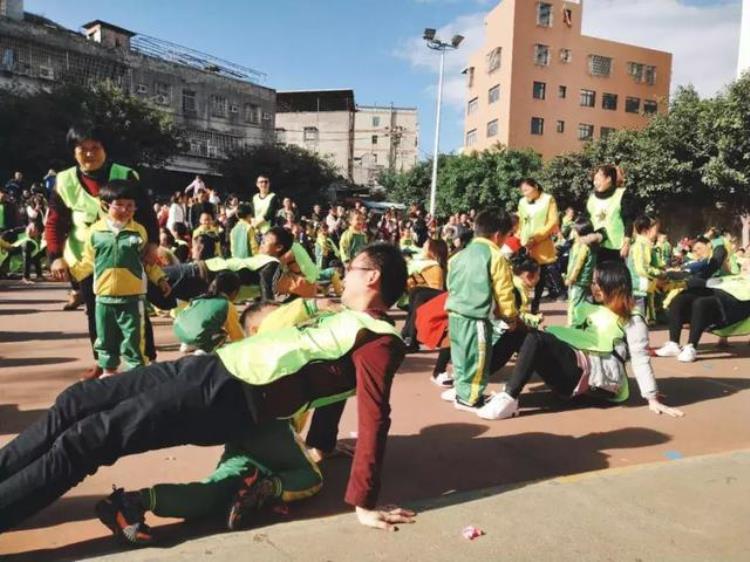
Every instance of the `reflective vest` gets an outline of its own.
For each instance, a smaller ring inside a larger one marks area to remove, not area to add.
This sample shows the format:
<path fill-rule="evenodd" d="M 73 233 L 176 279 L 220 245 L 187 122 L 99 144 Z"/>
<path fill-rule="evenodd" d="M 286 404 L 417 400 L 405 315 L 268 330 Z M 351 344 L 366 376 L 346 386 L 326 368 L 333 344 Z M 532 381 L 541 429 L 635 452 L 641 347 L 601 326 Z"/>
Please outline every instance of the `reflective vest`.
<path fill-rule="evenodd" d="M 724 291 L 740 301 L 750 301 L 750 279 L 744 276 L 738 275 L 734 276 L 727 276 L 710 279 L 707 283 L 707 287 Z M 712 331 L 716 335 L 723 337 L 748 335 L 750 332 L 750 317 L 731 325 L 718 328 Z"/>
<path fill-rule="evenodd" d="M 64 259 L 70 266 L 78 262 L 82 257 L 84 245 L 89 235 L 90 228 L 96 221 L 106 216 L 101 207 L 99 198 L 89 194 L 79 181 L 76 166 L 58 173 L 55 190 L 63 202 L 71 211 L 72 223 L 71 230 L 66 240 L 63 255 Z M 111 164 L 108 180 L 118 180 L 127 179 L 132 174 L 137 178 L 135 171 L 122 165 Z"/>
<path fill-rule="evenodd" d="M 431 267 L 439 266 L 439 263 L 437 261 L 420 257 L 416 257 L 408 262 L 407 263 L 408 276 L 419 274 L 425 270 Z"/>
<path fill-rule="evenodd" d="M 625 233 L 624 223 L 621 214 L 621 206 L 622 200 L 625 190 L 624 188 L 617 188 L 611 196 L 605 199 L 601 199 L 592 193 L 589 198 L 587 204 L 587 208 L 594 230 L 598 230 L 602 228 L 606 228 L 607 238 L 602 245 L 606 249 L 620 250 L 623 244 Z"/>
<path fill-rule="evenodd" d="M 516 292 L 520 298 L 519 315 L 526 326 L 537 329 L 542 318 L 542 314 L 532 314 L 531 311 L 532 289 L 527 288 L 520 277 L 513 276 L 513 284 Z"/>
<path fill-rule="evenodd" d="M 603 305 L 594 305 L 582 302 L 580 318 L 585 318 L 584 324 L 578 327 L 549 326 L 546 331 L 579 351 L 599 353 L 611 353 L 618 341 L 623 340 L 625 336 L 620 317 Z"/>
<path fill-rule="evenodd" d="M 324 314 L 311 319 L 308 325 L 284 328 L 256 335 L 222 347 L 216 352 L 226 369 L 234 376 L 246 383 L 255 386 L 263 386 L 298 372 L 307 364 L 318 361 L 333 361 L 341 358 L 352 350 L 360 331 L 365 330 L 378 334 L 391 335 L 400 339 L 399 333 L 394 326 L 383 320 L 373 318 L 364 312 L 346 310 L 341 312 Z M 309 403 L 300 410 L 315 408 L 346 399 L 357 390 L 353 388 L 348 391 L 332 396 L 321 397 Z"/>
<path fill-rule="evenodd" d="M 250 224 L 243 220 L 239 220 L 230 233 L 230 247 L 231 257 L 236 258 L 247 258 L 253 255 L 249 240 L 249 234 L 252 228 Z"/>
<path fill-rule="evenodd" d="M 264 234 L 270 229 L 271 225 L 265 220 L 265 216 L 276 194 L 271 192 L 266 197 L 261 198 L 260 194 L 255 194 L 253 198 L 253 204 L 254 218 L 260 222 L 259 231 Z"/>
<path fill-rule="evenodd" d="M 521 244 L 525 246 L 530 238 L 533 234 L 542 230 L 546 224 L 550 203 L 552 198 L 549 194 L 543 193 L 531 204 L 524 196 L 519 202 L 518 211 L 520 222 L 520 236 Z"/>
<path fill-rule="evenodd" d="M 276 258 L 266 254 L 260 254 L 247 258 L 232 258 L 226 259 L 217 257 L 208 259 L 204 262 L 208 270 L 214 272 L 229 270 L 235 272 L 245 269 L 256 271 L 269 263 L 280 261 Z"/>
<path fill-rule="evenodd" d="M 319 274 L 319 270 L 313 261 L 306 249 L 302 245 L 295 241 L 292 245 L 291 250 L 294 256 L 295 261 L 306 280 L 310 283 L 314 283 L 317 281 Z"/>

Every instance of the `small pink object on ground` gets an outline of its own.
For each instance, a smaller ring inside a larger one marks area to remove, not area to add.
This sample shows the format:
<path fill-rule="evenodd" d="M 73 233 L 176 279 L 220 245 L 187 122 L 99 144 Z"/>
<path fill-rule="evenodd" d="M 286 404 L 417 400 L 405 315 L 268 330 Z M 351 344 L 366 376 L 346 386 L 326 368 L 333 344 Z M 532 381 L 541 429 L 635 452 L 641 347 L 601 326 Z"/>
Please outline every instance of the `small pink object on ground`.
<path fill-rule="evenodd" d="M 465 539 L 472 540 L 481 536 L 486 533 L 482 530 L 473 526 L 468 526 L 463 529 L 462 534 Z"/>

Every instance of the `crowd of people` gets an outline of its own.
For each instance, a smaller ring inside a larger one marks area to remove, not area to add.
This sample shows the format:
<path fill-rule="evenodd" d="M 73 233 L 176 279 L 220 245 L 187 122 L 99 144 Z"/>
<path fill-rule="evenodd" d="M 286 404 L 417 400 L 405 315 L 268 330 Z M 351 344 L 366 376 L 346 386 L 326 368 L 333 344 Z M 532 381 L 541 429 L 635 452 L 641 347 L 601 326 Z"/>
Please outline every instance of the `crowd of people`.
<path fill-rule="evenodd" d="M 517 416 L 524 388 L 535 374 L 565 399 L 588 395 L 619 404 L 631 394 L 625 364 L 630 362 L 640 393 L 654 413 L 680 417 L 683 412 L 662 403 L 651 361 L 653 354 L 694 362 L 700 336 L 710 330 L 725 338 L 750 333 L 750 268 L 735 238 L 715 227 L 672 246 L 657 219 L 639 213 L 620 168 L 602 164 L 594 171 L 592 191 L 583 208 L 559 210 L 555 200 L 533 177 L 521 181 L 516 214 L 497 208 L 470 210 L 437 220 L 415 203 L 407 208 L 368 209 L 364 201 L 300 209 L 292 199 L 275 194 L 270 176 L 258 174 L 254 186 L 223 197 L 199 177 L 167 202 L 154 202 L 135 171 L 109 159 L 104 138 L 95 130 L 72 126 L 67 137 L 75 165 L 44 180 L 52 186 L 27 190 L 19 172 L 0 195 L 0 225 L 4 272 L 16 271 L 29 283 L 32 264 L 41 279 L 45 259 L 52 279 L 72 284 L 67 310 L 85 305 L 95 364 L 62 393 L 44 416 L 0 450 L 0 531 L 9 529 L 56 499 L 100 466 L 112 464 L 121 456 L 182 444 L 226 445 L 216 471 L 202 482 L 157 485 L 133 492 L 119 489 L 96 505 L 97 515 L 115 534 L 133 544 L 150 544 L 155 538 L 145 519 L 147 512 L 174 517 L 225 516 L 230 530 L 249 524 L 260 511 L 316 494 L 323 480 L 316 463 L 339 452 L 354 454 L 346 497 L 363 525 L 386 529 L 415 520 L 411 510 L 376 508 L 390 417 L 390 395 L 393 379 L 406 354 L 424 347 L 438 350 L 431 380 L 441 389 L 440 398 L 483 419 L 502 420 Z M 158 363 L 150 316 L 170 315 L 184 358 Z M 338 427 L 346 399 L 356 394 L 359 437 L 352 453 L 337 446 Z M 544 297 L 568 300 L 567 326 L 549 326 L 539 305 Z M 487 395 L 488 380 L 516 356 L 503 392 Z M 659 322 L 669 326 L 669 342 L 657 349 L 649 344 L 649 326 Z M 400 331 L 387 312 L 395 306 L 407 313 Z M 690 326 L 687 344 L 679 346 L 683 325 Z M 303 444 L 299 433 L 310 424 Z"/>

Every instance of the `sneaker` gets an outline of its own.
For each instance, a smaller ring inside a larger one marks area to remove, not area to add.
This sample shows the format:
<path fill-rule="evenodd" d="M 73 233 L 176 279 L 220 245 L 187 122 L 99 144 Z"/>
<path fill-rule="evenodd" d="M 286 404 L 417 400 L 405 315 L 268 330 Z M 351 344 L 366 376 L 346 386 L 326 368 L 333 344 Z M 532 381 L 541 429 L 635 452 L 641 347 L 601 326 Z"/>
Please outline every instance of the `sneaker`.
<path fill-rule="evenodd" d="M 485 396 L 481 396 L 479 400 L 473 405 L 467 403 L 462 400 L 457 396 L 454 402 L 454 408 L 458 410 L 476 413 L 478 413 L 482 407 L 484 407 L 488 400 Z"/>
<path fill-rule="evenodd" d="M 181 343 L 179 347 L 179 351 L 184 354 L 190 353 L 194 351 L 196 349 L 195 348 L 186 343 Z"/>
<path fill-rule="evenodd" d="M 262 477 L 258 469 L 254 468 L 251 472 L 244 477 L 241 486 L 235 494 L 230 506 L 227 522 L 227 526 L 230 531 L 237 530 L 248 525 L 256 513 L 276 498 L 276 484 L 270 477 Z"/>
<path fill-rule="evenodd" d="M 89 369 L 82 374 L 79 378 L 80 381 L 84 381 L 93 380 L 97 379 L 101 377 L 103 373 L 103 369 L 97 365 Z"/>
<path fill-rule="evenodd" d="M 655 351 L 655 354 L 660 357 L 677 357 L 680 353 L 680 348 L 677 342 L 668 341 L 660 348 Z"/>
<path fill-rule="evenodd" d="M 111 530 L 118 539 L 128 544 L 141 546 L 153 543 L 153 537 L 151 529 L 145 523 L 145 510 L 139 502 L 133 499 L 133 495 L 125 493 L 123 488 L 117 488 L 113 486 L 113 493 L 105 499 L 98 502 L 95 507 L 96 514 L 100 521 Z"/>
<path fill-rule="evenodd" d="M 456 398 L 456 392 L 455 388 L 450 388 L 450 389 L 443 391 L 440 396 L 442 400 L 444 400 L 450 402 L 455 402 Z"/>
<path fill-rule="evenodd" d="M 477 415 L 481 418 L 489 420 L 500 420 L 514 417 L 519 415 L 518 406 L 518 401 L 505 392 L 501 392 L 493 395 L 490 399 L 485 402 L 484 406 L 477 411 Z"/>
<path fill-rule="evenodd" d="M 691 344 L 686 344 L 683 348 L 677 357 L 678 361 L 683 362 L 695 362 L 697 354 L 695 347 Z"/>
<path fill-rule="evenodd" d="M 63 307 L 63 311 L 70 311 L 78 309 L 82 303 L 82 297 L 79 291 L 70 291 L 67 303 Z"/>
<path fill-rule="evenodd" d="M 452 388 L 454 383 L 453 378 L 446 372 L 443 372 L 431 377 L 431 382 L 436 385 L 443 388 Z"/>

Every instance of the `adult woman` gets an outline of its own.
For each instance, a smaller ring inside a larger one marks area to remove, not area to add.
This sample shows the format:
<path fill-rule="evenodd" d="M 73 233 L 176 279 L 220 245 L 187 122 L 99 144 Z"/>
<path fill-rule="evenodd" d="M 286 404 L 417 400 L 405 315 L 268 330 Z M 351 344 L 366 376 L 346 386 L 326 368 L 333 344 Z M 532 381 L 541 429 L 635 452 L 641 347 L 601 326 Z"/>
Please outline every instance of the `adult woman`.
<path fill-rule="evenodd" d="M 541 281 L 537 284 L 531 306 L 531 313 L 538 313 L 541 298 L 545 285 L 549 285 L 550 293 L 563 291 L 563 285 L 560 273 L 556 265 L 557 256 L 553 238 L 559 227 L 558 209 L 555 199 L 550 195 L 543 192 L 541 187 L 532 177 L 522 180 L 520 187 L 522 197 L 518 204 L 519 230 L 521 244 L 526 247 L 530 257 L 541 266 Z"/>
<path fill-rule="evenodd" d="M 674 417 L 683 415 L 681 411 L 666 406 L 660 402 L 656 383 L 648 354 L 648 330 L 644 319 L 631 313 L 634 305 L 629 271 L 622 261 L 609 261 L 601 264 L 595 269 L 592 293 L 599 305 L 591 305 L 584 324 L 576 327 L 550 326 L 545 332 L 529 331 L 520 349 L 513 373 L 503 392 L 495 395 L 477 413 L 484 419 L 505 419 L 518 415 L 518 398 L 526 384 L 536 372 L 545 383 L 562 396 L 571 397 L 586 393 L 597 395 L 616 402 L 624 401 L 630 395 L 624 359 L 629 358 L 642 395 L 648 401 L 649 409 L 658 414 L 664 413 Z"/>
<path fill-rule="evenodd" d="M 628 254 L 630 241 L 628 235 L 631 229 L 632 221 L 636 212 L 635 203 L 630 193 L 626 191 L 624 187 L 620 187 L 623 182 L 623 176 L 619 168 L 613 165 L 601 165 L 595 171 L 593 178 L 594 190 L 587 201 L 587 211 L 595 231 L 593 239 L 600 244 L 597 256 L 597 263 L 613 260 L 620 260 L 626 258 Z"/>
<path fill-rule="evenodd" d="M 173 230 L 175 223 L 188 223 L 188 215 L 186 203 L 186 197 L 182 192 L 177 192 L 171 197 L 166 224 L 167 229 Z"/>

